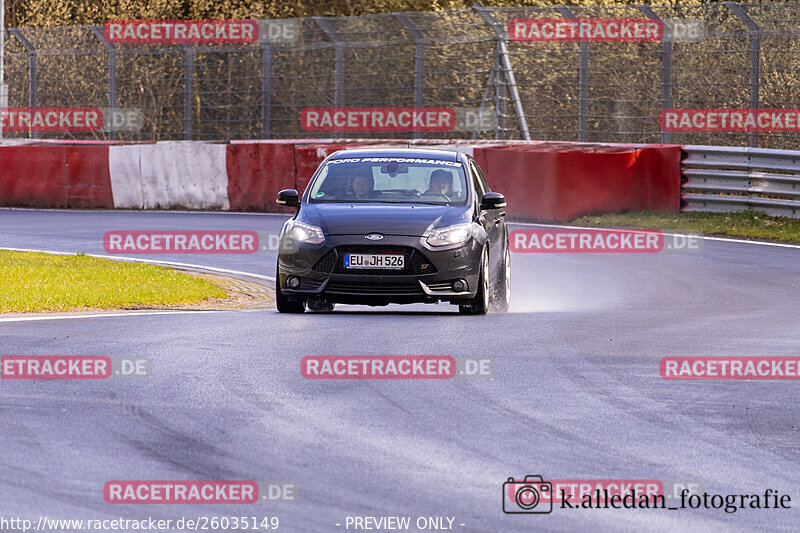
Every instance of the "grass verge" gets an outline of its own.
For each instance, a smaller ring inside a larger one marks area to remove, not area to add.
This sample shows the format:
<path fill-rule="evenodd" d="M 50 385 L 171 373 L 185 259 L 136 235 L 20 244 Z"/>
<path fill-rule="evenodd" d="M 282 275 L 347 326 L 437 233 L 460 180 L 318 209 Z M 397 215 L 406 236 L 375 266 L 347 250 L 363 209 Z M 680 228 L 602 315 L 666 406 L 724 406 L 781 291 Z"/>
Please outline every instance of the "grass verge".
<path fill-rule="evenodd" d="M 226 292 L 210 282 L 168 268 L 146 264 L 114 261 L 82 255 L 66 256 L 37 253 L 4 251 L 0 250 L 0 313 L 47 311 L 67 311 L 81 309 L 141 308 L 192 303 L 214 298 L 226 298 Z"/>
<path fill-rule="evenodd" d="M 581 217 L 571 221 L 570 224 L 578 226 L 650 229 L 669 231 L 698 232 L 704 235 L 760 240 L 783 243 L 800 243 L 800 220 L 786 217 L 772 217 L 758 212 L 720 213 L 686 212 L 678 214 L 643 211 L 618 214 L 608 214 Z"/>

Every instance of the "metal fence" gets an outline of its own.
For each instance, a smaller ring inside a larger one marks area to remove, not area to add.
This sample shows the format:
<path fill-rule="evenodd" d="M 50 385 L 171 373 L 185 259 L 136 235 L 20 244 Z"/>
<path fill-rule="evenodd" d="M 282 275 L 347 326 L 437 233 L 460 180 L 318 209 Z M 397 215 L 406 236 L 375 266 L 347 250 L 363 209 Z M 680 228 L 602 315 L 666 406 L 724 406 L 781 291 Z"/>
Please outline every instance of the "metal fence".
<path fill-rule="evenodd" d="M 113 44 L 106 41 L 100 27 L 13 28 L 5 33 L 5 71 L 9 107 L 92 107 L 139 110 L 144 120 L 140 130 L 81 133 L 4 132 L 4 137 L 95 138 L 135 140 L 353 137 L 519 139 L 602 142 L 708 144 L 788 149 L 798 146 L 799 133 L 668 133 L 661 130 L 659 114 L 665 108 L 800 108 L 800 3 L 724 3 L 678 6 L 599 6 L 484 8 L 480 4 L 465 10 L 333 18 L 321 17 L 262 22 L 259 42 L 246 45 Z M 454 109 L 459 119 L 456 132 L 309 132 L 301 128 L 301 111 L 307 107 L 446 107 Z M 621 42 L 519 42 L 507 38 L 508 21 L 518 18 L 644 18 L 663 21 L 665 32 L 662 42 L 643 43 Z"/>

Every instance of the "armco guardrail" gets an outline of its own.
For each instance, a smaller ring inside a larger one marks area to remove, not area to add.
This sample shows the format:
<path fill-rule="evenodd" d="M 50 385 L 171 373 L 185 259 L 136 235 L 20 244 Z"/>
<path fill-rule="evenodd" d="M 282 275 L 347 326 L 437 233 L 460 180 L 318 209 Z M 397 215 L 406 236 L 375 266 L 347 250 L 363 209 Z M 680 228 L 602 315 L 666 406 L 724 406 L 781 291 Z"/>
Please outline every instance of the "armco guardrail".
<path fill-rule="evenodd" d="M 682 161 L 682 173 L 686 179 L 682 186 L 683 211 L 720 212 L 756 210 L 772 215 L 800 218 L 800 151 L 708 146 L 684 146 L 685 157 Z"/>

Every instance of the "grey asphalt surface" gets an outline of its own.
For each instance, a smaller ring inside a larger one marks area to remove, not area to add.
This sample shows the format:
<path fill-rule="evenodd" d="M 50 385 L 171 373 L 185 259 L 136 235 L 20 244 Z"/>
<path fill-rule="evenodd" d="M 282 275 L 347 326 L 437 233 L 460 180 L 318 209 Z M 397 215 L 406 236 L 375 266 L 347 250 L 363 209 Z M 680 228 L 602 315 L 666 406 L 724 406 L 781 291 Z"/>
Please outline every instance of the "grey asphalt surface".
<path fill-rule="evenodd" d="M 0 381 L 0 516 L 81 519 L 222 516 L 278 516 L 281 531 L 345 531 L 346 516 L 455 516 L 454 530 L 469 532 L 538 531 L 791 531 L 800 523 L 800 412 L 797 382 L 665 381 L 659 377 L 658 362 L 664 356 L 794 356 L 798 354 L 800 250 L 710 240 L 700 252 L 652 254 L 513 254 L 511 313 L 461 317 L 449 306 L 340 307 L 332 314 L 281 315 L 274 311 L 208 312 L 0 323 L 0 355 L 142 355 L 153 359 L 153 376 L 141 380 Z M 528 474 L 540 474 L 546 479 L 648 479 L 697 481 L 711 494 L 758 494 L 770 487 L 792 497 L 792 510 L 683 510 L 555 509 L 548 515 L 505 515 L 502 510 L 502 482 Z M 112 229 L 243 229 L 277 231 L 285 217 L 270 215 L 0 210 L 0 246 L 103 254 L 102 235 Z M 299 487 L 296 503 L 238 505 L 108 505 L 102 495 L 107 480 L 228 479 L 290 481 Z M 495 357 L 496 378 L 435 380 L 306 380 L 300 376 L 300 359 L 307 355 L 400 355 L 405 354 Z M 247 255 L 149 256 L 273 276 L 274 253 Z"/>

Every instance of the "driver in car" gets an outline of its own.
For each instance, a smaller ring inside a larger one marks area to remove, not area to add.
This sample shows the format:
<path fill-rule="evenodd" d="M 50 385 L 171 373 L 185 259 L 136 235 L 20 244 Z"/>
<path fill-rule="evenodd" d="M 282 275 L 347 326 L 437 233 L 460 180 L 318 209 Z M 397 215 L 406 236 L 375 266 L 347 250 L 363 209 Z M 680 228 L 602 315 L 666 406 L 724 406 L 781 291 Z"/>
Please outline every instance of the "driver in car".
<path fill-rule="evenodd" d="M 424 192 L 422 196 L 430 195 L 443 196 L 450 200 L 449 196 L 452 192 L 453 174 L 447 170 L 439 169 L 431 173 L 429 184 L 429 189 Z"/>
<path fill-rule="evenodd" d="M 370 171 L 363 171 L 353 179 L 353 192 L 356 199 L 370 199 L 382 195 L 379 191 L 374 191 L 374 179 Z"/>

